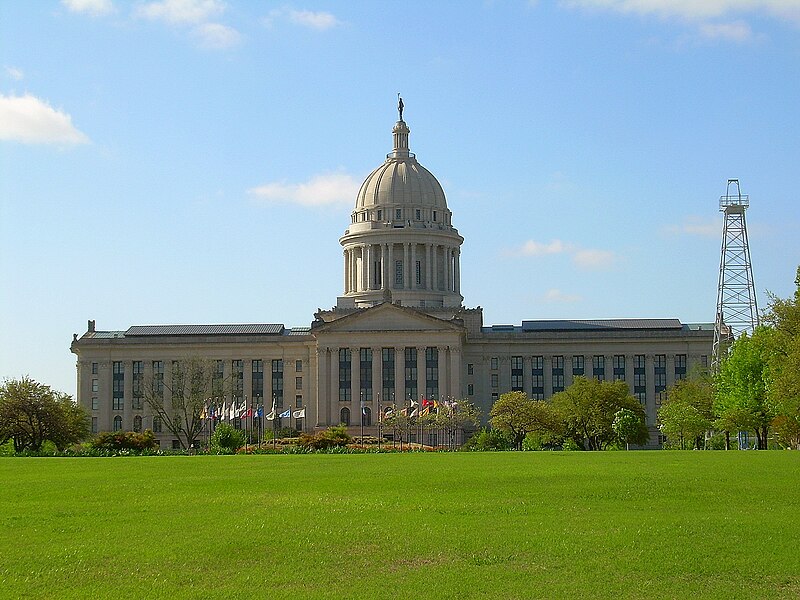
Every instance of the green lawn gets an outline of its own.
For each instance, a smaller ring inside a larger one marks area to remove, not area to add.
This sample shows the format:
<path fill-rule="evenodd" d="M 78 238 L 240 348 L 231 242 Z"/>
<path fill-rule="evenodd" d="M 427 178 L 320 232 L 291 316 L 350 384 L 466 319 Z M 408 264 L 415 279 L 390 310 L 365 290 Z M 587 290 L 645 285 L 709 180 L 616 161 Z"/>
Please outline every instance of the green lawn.
<path fill-rule="evenodd" d="M 292 455 L 111 458 L 0 458 L 0 598 L 79 598 L 381 598 L 795 598 L 800 597 L 800 452 L 455 453 L 340 455 Z"/>

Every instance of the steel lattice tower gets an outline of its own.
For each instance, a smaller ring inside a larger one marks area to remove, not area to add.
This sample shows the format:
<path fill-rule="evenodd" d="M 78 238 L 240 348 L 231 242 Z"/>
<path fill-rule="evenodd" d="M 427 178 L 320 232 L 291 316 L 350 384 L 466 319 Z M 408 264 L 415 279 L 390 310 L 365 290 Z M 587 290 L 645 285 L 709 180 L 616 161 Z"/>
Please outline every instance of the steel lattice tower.
<path fill-rule="evenodd" d="M 712 368 L 717 369 L 723 350 L 723 341 L 734 339 L 746 331 L 752 332 L 758 324 L 759 320 L 745 217 L 745 212 L 749 205 L 749 196 L 741 194 L 738 179 L 729 179 L 727 183 L 726 194 L 720 198 L 720 211 L 724 213 L 724 220 L 714 336 L 712 354 Z M 735 185 L 735 194 L 730 193 Z"/>

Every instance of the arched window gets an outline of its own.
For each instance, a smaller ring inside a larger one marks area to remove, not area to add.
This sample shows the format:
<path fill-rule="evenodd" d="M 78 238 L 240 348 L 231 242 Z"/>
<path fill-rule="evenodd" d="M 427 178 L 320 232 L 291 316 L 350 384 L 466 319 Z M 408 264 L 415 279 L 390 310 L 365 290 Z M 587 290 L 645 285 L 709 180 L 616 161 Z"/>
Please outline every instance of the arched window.
<path fill-rule="evenodd" d="M 162 431 L 162 422 L 160 417 L 154 415 L 153 420 L 153 433 L 161 433 Z"/>
<path fill-rule="evenodd" d="M 142 418 L 139 414 L 134 417 L 133 424 L 133 430 L 138 433 L 141 433 L 142 429 Z"/>
<path fill-rule="evenodd" d="M 347 426 L 351 425 L 350 424 L 350 409 L 346 407 L 345 407 L 341 409 L 340 414 L 340 419 L 341 423 Z"/>
<path fill-rule="evenodd" d="M 363 407 L 362 412 L 362 426 L 371 426 L 371 409 L 368 407 Z"/>
<path fill-rule="evenodd" d="M 118 431 L 122 430 L 122 417 L 118 415 L 114 417 L 113 422 L 113 431 Z"/>

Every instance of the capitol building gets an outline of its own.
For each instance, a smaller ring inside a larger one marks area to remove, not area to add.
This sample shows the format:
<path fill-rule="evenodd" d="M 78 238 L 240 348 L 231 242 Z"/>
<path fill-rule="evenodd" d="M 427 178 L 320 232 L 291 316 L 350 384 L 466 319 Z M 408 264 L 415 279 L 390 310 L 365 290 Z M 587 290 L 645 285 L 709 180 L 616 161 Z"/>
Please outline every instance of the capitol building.
<path fill-rule="evenodd" d="M 77 399 L 91 416 L 93 431 L 152 429 L 164 449 L 178 443 L 144 403 L 143 383 L 157 377 L 168 382 L 175 362 L 198 358 L 214 362 L 221 376 L 237 381 L 236 394 L 251 401 L 304 416 L 284 418 L 281 423 L 307 432 L 344 423 L 354 432 L 377 434 L 378 413 L 393 405 L 408 405 L 411 400 L 457 398 L 475 403 L 485 420 L 493 403 L 505 392 L 520 390 L 535 399 L 546 399 L 569 386 L 575 376 L 627 382 L 632 393 L 645 407 L 653 448 L 661 443 L 655 423 L 662 391 L 695 368 L 707 368 L 713 341 L 713 324 L 684 324 L 677 319 L 525 320 L 518 325 L 484 325 L 481 307 L 467 308 L 461 293 L 460 249 L 464 239 L 459 233 L 443 189 L 435 176 L 418 162 L 409 145 L 410 130 L 403 118 L 401 105 L 400 118 L 392 129 L 393 147 L 383 163 L 370 173 L 358 191 L 348 225 L 341 236 L 343 287 L 334 307 L 314 313 L 310 326 L 288 327 L 278 323 L 230 325 L 135 325 L 120 331 L 100 330 L 91 320 L 85 333 L 72 339 L 71 350 L 77 357 Z"/>

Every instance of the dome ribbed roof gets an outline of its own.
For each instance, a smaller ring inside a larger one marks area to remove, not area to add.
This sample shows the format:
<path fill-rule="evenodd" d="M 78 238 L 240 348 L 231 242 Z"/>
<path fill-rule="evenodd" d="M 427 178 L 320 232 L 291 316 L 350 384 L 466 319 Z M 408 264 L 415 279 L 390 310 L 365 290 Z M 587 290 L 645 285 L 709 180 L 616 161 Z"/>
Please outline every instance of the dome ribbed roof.
<path fill-rule="evenodd" d="M 408 135 L 410 131 L 403 120 L 396 123 L 393 129 L 394 139 L 394 151 L 388 155 L 386 161 L 372 172 L 364 181 L 357 195 L 355 207 L 356 210 L 378 207 L 412 206 L 442 209 L 447 208 L 445 195 L 441 185 L 431 172 L 417 162 L 416 158 L 408 149 Z"/>

